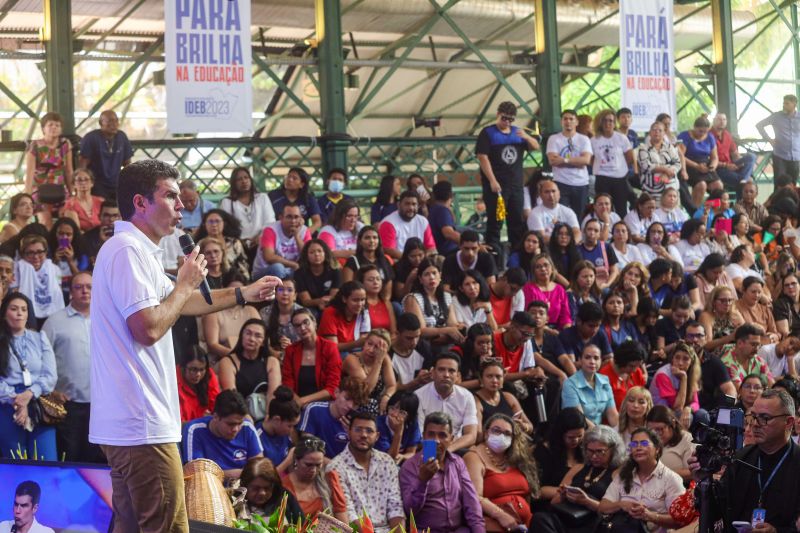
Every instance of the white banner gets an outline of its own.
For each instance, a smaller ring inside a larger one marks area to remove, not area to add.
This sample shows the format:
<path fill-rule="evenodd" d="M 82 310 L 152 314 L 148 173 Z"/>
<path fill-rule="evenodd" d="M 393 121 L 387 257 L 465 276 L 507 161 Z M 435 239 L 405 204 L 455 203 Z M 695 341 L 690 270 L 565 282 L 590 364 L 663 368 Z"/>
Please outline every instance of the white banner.
<path fill-rule="evenodd" d="M 676 124 L 675 107 L 673 11 L 673 0 L 620 0 L 620 79 L 622 95 L 622 106 L 631 108 L 633 117 L 633 129 L 646 133 L 659 113 L 668 113 Z"/>
<path fill-rule="evenodd" d="M 165 0 L 165 76 L 167 96 L 167 125 L 169 133 L 192 133 L 207 132 L 230 133 L 251 133 L 253 129 L 252 110 L 250 15 L 250 0 Z"/>

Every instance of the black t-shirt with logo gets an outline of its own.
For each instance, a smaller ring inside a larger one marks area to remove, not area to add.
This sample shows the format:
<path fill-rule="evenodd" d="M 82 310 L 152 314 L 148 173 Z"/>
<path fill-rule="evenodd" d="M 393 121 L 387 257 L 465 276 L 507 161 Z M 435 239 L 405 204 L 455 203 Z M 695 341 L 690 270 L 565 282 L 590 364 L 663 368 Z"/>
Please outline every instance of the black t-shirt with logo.
<path fill-rule="evenodd" d="M 522 187 L 523 181 L 523 161 L 525 153 L 529 147 L 526 141 L 516 133 L 520 129 L 512 126 L 509 133 L 504 133 L 494 124 L 481 130 L 476 143 L 476 153 L 487 155 L 496 179 L 501 185 L 508 184 L 516 184 Z M 488 179 L 481 169 L 481 178 L 488 181 Z"/>

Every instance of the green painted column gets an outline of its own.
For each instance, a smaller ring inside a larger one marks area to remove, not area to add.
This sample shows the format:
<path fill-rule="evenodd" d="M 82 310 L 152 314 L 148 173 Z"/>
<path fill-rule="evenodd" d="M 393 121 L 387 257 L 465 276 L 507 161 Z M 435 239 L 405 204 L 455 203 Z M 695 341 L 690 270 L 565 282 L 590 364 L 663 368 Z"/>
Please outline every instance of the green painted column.
<path fill-rule="evenodd" d="M 64 134 L 73 134 L 75 129 L 74 112 L 74 89 L 72 51 L 71 0 L 43 0 L 44 18 L 43 37 L 46 55 L 45 64 L 45 77 L 47 96 L 47 110 L 60 113 L 63 118 L 63 128 Z"/>
<path fill-rule="evenodd" d="M 712 41 L 714 68 L 714 81 L 717 107 L 718 111 L 725 113 L 728 118 L 728 129 L 735 134 L 738 130 L 733 45 L 732 10 L 729 0 L 712 0 L 713 35 Z"/>
<path fill-rule="evenodd" d="M 539 110 L 542 125 L 541 129 L 543 134 L 560 131 L 561 95 L 560 59 L 558 48 L 558 42 L 556 12 L 557 0 L 535 0 L 536 79 L 538 92 Z"/>
<path fill-rule="evenodd" d="M 322 134 L 321 144 L 323 152 L 323 170 L 326 174 L 329 169 L 337 167 L 347 169 L 347 149 L 350 143 L 345 139 L 347 135 L 344 93 L 343 55 L 340 0 L 315 0 L 316 31 L 318 43 L 318 69 L 319 75 Z"/>

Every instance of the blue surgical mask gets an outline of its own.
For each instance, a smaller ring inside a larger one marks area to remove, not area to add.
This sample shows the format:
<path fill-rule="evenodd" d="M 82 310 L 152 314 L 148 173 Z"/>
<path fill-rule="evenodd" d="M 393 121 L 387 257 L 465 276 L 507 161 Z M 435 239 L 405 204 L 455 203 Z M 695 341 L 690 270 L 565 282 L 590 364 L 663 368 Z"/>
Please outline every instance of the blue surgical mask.
<path fill-rule="evenodd" d="M 341 193 L 344 189 L 344 182 L 337 180 L 330 180 L 328 184 L 328 188 L 329 192 L 336 194 Z"/>

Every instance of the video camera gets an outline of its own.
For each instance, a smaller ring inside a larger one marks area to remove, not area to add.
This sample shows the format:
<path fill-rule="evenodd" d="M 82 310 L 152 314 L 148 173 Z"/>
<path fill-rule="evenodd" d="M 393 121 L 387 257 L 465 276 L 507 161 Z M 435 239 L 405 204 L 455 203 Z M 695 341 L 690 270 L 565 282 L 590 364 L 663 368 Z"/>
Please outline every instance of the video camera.
<path fill-rule="evenodd" d="M 702 423 L 695 431 L 693 437 L 695 443 L 699 444 L 695 453 L 700 466 L 699 473 L 709 476 L 721 470 L 723 466 L 728 465 L 733 461 L 735 452 L 743 447 L 744 421 L 744 413 L 741 409 L 733 408 L 735 401 L 732 397 L 726 396 L 726 407 L 721 407 L 710 412 L 712 422 L 708 425 Z"/>

